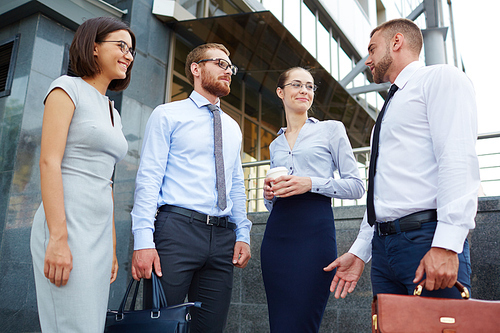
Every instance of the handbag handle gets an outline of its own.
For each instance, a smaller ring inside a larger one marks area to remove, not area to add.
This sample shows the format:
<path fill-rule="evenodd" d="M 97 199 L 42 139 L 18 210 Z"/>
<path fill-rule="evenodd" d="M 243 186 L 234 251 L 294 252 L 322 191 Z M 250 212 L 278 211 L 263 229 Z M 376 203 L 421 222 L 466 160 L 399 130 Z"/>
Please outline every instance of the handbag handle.
<path fill-rule="evenodd" d="M 468 299 L 470 298 L 470 294 L 468 289 L 462 284 L 457 280 L 454 286 L 455 287 L 458 289 L 463 299 Z M 425 279 L 424 279 L 416 286 L 414 291 L 414 295 L 419 296 L 420 296 L 423 290 L 423 288 L 425 284 Z"/>
<path fill-rule="evenodd" d="M 160 309 L 161 308 L 167 307 L 167 303 L 163 288 L 160 281 L 155 272 L 152 272 L 152 289 L 153 295 L 152 300 L 153 300 L 151 317 L 156 319 L 159 315 Z M 117 320 L 122 320 L 127 300 L 135 280 L 131 279 L 128 286 L 118 310 L 117 316 Z M 134 310 L 136 301 L 139 288 L 140 282 L 137 282 L 129 309 L 130 310 Z"/>

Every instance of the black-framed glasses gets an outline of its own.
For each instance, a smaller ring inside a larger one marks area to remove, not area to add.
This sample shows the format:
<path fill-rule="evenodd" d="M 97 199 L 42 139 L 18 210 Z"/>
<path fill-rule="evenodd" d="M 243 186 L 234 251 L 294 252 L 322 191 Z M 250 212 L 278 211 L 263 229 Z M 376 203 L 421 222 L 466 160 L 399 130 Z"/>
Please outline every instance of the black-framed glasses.
<path fill-rule="evenodd" d="M 210 59 L 203 59 L 195 63 L 199 64 L 200 62 L 215 61 L 219 62 L 217 63 L 219 67 L 225 70 L 229 68 L 230 68 L 232 75 L 236 75 L 238 68 L 237 66 L 233 65 L 226 60 L 221 58 L 212 58 Z"/>
<path fill-rule="evenodd" d="M 106 40 L 108 41 L 102 41 L 98 43 L 109 42 L 120 43 L 120 48 L 121 52 L 125 55 L 130 52 L 130 53 L 134 59 L 136 55 L 136 51 L 128 46 L 126 42 L 122 41 L 112 41 Z"/>
<path fill-rule="evenodd" d="M 298 90 L 305 86 L 307 90 L 315 92 L 317 90 L 318 86 L 312 83 L 303 83 L 297 80 L 293 80 L 293 81 L 282 86 L 283 89 L 286 86 L 290 86 L 295 89 Z"/>

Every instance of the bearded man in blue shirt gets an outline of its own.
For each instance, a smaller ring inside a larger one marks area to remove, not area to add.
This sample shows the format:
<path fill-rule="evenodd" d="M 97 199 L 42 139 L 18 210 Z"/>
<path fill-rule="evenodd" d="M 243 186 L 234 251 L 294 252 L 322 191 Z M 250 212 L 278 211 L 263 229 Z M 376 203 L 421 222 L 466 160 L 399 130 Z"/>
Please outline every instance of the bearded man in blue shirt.
<path fill-rule="evenodd" d="M 244 184 L 240 155 L 242 136 L 238 124 L 229 116 L 220 110 L 220 98 L 230 93 L 231 75 L 236 74 L 237 67 L 231 64 L 228 50 L 221 44 L 210 43 L 198 46 L 189 53 L 186 60 L 186 75 L 195 89 L 187 99 L 160 105 L 152 113 L 146 127 L 136 185 L 134 205 L 132 212 L 132 231 L 134 235 L 134 251 L 132 261 L 132 275 L 134 279 L 151 278 L 152 270 L 160 277 L 169 305 L 182 303 L 187 295 L 190 301 L 202 301 L 202 308 L 192 308 L 191 332 L 224 332 L 230 303 L 233 279 L 233 267 L 245 268 L 250 258 L 250 235 L 251 223 L 246 216 Z"/>

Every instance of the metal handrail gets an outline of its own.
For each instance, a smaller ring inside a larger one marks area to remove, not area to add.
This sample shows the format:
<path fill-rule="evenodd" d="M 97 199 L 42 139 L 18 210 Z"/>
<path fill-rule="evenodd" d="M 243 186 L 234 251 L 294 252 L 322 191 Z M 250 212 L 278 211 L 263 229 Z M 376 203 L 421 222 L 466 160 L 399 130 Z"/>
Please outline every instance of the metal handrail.
<path fill-rule="evenodd" d="M 247 162 L 242 164 L 245 174 L 245 185 L 247 197 L 247 208 L 248 212 L 253 212 L 266 211 L 264 206 L 262 194 L 263 186 L 263 181 L 270 164 L 270 160 L 257 161 Z M 497 185 L 491 194 L 487 194 L 488 196 L 493 195 L 500 195 L 500 172 L 496 172 L 492 176 L 488 177 L 487 173 L 492 170 L 500 170 L 500 144 L 495 144 L 495 151 L 478 154 L 478 158 L 480 163 L 481 183 L 481 189 L 480 193 L 482 193 L 484 187 L 490 188 L 489 184 Z M 356 160 L 358 162 L 361 178 L 365 183 L 365 188 L 367 188 L 367 184 L 369 161 L 370 147 L 361 147 L 352 149 Z M 349 200 L 333 199 L 333 206 L 355 205 L 365 204 L 365 195 L 362 199 L 356 200 Z M 484 133 L 478 135 L 478 142 L 483 142 L 483 140 L 500 139 L 500 131 L 497 132 Z M 494 160 L 493 165 L 486 165 L 485 159 L 499 156 L 498 162 Z"/>

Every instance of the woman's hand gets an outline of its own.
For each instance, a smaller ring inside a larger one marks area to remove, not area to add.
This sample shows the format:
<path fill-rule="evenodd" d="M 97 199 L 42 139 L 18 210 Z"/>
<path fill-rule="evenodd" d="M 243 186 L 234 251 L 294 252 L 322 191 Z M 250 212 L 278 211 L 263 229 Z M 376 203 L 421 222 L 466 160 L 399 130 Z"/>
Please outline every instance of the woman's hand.
<path fill-rule="evenodd" d="M 68 281 L 70 273 L 73 267 L 71 250 L 66 239 L 57 239 L 50 238 L 46 250 L 44 264 L 44 274 L 47 279 L 58 287 L 66 285 Z"/>
<path fill-rule="evenodd" d="M 312 182 L 310 177 L 300 177 L 292 175 L 285 175 L 277 178 L 273 180 L 273 185 L 270 189 L 274 196 L 286 198 L 291 196 L 296 195 L 302 194 L 311 190 L 312 186 Z"/>
<path fill-rule="evenodd" d="M 272 192 L 271 183 L 272 179 L 270 178 L 266 178 L 264 181 L 264 193 L 263 195 L 265 200 L 272 200 L 274 197 L 275 196 L 273 190 Z"/>
<path fill-rule="evenodd" d="M 117 257 L 115 252 L 113 255 L 113 261 L 112 265 L 111 274 L 110 284 L 114 282 L 115 281 L 117 277 L 118 269 L 119 267 Z"/>

